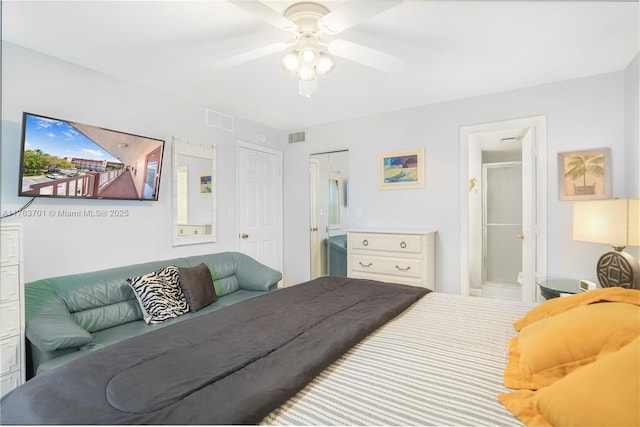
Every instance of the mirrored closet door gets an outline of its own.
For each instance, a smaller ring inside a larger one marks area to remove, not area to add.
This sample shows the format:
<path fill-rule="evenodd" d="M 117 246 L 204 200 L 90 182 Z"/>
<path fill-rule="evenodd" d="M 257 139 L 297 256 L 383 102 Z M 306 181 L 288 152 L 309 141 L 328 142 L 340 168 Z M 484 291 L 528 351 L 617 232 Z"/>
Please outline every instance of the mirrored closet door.
<path fill-rule="evenodd" d="M 346 231 L 349 227 L 348 204 L 349 160 L 348 150 L 315 154 L 311 155 L 309 171 L 310 175 L 310 264 L 311 268 L 310 275 L 311 279 L 327 275 L 346 276 L 347 260 Z"/>

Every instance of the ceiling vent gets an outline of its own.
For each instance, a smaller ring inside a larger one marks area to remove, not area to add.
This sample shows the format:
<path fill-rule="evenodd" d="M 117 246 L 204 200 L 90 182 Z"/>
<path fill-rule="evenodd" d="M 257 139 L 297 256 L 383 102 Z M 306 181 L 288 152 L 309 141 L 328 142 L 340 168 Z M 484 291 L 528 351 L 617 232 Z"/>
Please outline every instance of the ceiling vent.
<path fill-rule="evenodd" d="M 205 121 L 206 125 L 216 128 L 232 132 L 233 130 L 233 117 L 229 115 L 216 111 L 210 109 L 206 109 L 206 114 Z"/>
<path fill-rule="evenodd" d="M 290 144 L 305 143 L 306 141 L 306 132 L 304 131 L 300 131 L 298 132 L 290 133 L 288 136 L 288 143 Z"/>
<path fill-rule="evenodd" d="M 519 136 L 515 136 L 517 137 L 504 137 L 499 139 L 498 142 L 501 143 L 516 143 L 521 141 L 521 137 Z"/>

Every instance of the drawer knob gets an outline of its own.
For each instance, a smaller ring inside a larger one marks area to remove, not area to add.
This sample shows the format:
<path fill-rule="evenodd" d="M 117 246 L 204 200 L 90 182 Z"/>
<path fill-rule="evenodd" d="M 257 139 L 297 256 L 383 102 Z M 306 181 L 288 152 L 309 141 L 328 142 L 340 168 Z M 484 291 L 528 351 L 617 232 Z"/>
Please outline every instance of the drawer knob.
<path fill-rule="evenodd" d="M 372 266 L 372 262 L 370 262 L 367 264 L 365 264 L 360 261 L 360 263 L 359 261 L 360 266 L 364 267 L 368 267 Z"/>
<path fill-rule="evenodd" d="M 400 243 L 400 247 L 404 249 L 404 247 L 405 249 L 407 245 L 405 241 L 403 241 Z"/>
<path fill-rule="evenodd" d="M 406 271 L 410 270 L 410 266 L 405 267 L 407 268 L 402 268 L 397 265 L 394 267 L 400 271 Z"/>
<path fill-rule="evenodd" d="M 363 246 L 368 246 L 369 243 L 367 239 L 364 239 L 362 242 Z"/>

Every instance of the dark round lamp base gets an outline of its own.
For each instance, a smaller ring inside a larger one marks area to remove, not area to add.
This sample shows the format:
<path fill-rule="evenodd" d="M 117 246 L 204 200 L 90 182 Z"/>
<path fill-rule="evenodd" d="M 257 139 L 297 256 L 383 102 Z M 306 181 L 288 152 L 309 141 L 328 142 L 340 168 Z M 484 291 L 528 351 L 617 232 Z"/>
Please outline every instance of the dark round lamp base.
<path fill-rule="evenodd" d="M 597 273 L 598 279 L 602 287 L 620 287 L 634 289 L 640 289 L 640 267 L 635 259 L 628 253 L 621 251 L 613 251 L 604 254 L 600 258 L 597 265 Z"/>

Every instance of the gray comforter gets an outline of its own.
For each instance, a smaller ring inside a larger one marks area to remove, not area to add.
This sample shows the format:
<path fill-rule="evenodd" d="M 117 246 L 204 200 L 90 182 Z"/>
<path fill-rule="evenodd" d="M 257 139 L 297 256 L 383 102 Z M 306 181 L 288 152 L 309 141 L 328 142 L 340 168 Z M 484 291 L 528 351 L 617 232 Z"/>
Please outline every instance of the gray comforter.
<path fill-rule="evenodd" d="M 277 291 L 221 309 L 211 313 L 117 343 L 33 379 L 9 393 L 0 402 L 0 423 L 8 424 L 255 424 L 294 394 L 357 342 L 401 312 L 429 291 L 422 288 L 355 279 L 325 277 Z"/>

